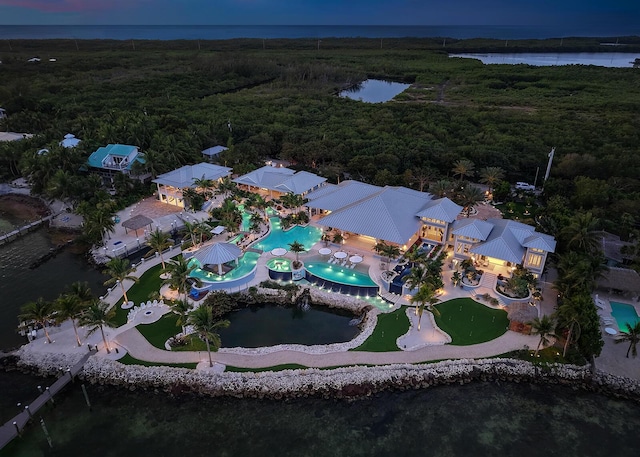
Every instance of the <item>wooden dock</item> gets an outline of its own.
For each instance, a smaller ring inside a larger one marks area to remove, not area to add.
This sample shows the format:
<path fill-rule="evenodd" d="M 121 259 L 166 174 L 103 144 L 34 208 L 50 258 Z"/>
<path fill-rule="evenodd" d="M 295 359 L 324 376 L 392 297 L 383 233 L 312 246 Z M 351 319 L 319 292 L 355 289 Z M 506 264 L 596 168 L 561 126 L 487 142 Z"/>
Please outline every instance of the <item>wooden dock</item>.
<path fill-rule="evenodd" d="M 69 369 L 48 388 L 20 413 L 3 425 L 0 429 L 0 450 L 3 448 L 21 433 L 28 423 L 43 406 L 44 406 L 73 379 L 82 369 L 88 358 L 95 354 L 95 350 L 91 350 L 75 365 Z"/>
<path fill-rule="evenodd" d="M 3 245 L 13 241 L 34 230 L 43 224 L 49 221 L 55 217 L 55 215 L 51 215 L 42 218 L 38 220 L 25 225 L 17 229 L 0 236 L 0 245 Z"/>

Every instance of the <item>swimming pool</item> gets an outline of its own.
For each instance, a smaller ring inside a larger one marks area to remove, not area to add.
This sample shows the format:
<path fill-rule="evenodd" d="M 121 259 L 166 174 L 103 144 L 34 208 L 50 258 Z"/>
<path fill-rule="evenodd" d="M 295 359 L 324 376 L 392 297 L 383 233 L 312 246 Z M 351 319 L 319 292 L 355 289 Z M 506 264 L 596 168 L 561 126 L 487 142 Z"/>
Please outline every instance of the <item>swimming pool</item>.
<path fill-rule="evenodd" d="M 276 280 L 291 281 L 292 279 L 292 275 L 291 260 L 282 257 L 278 257 L 269 260 L 266 265 L 269 271 L 269 277 Z"/>
<path fill-rule="evenodd" d="M 610 303 L 612 310 L 612 314 L 616 320 L 619 330 L 626 332 L 627 328 L 627 323 L 633 327 L 636 323 L 640 322 L 640 318 L 635 310 L 634 306 L 628 304 L 610 301 Z"/>
<path fill-rule="evenodd" d="M 321 229 L 311 226 L 296 226 L 284 232 L 281 227 L 280 218 L 270 217 L 271 231 L 267 237 L 251 246 L 251 248 L 257 249 L 266 252 L 279 247 L 288 249 L 290 243 L 297 241 L 303 245 L 305 250 L 309 250 L 315 244 L 320 240 L 322 233 Z"/>
<path fill-rule="evenodd" d="M 306 279 L 311 283 L 323 288 L 336 292 L 353 295 L 368 296 L 375 296 L 378 292 L 378 286 L 366 273 L 322 262 L 305 262 L 306 275 Z"/>

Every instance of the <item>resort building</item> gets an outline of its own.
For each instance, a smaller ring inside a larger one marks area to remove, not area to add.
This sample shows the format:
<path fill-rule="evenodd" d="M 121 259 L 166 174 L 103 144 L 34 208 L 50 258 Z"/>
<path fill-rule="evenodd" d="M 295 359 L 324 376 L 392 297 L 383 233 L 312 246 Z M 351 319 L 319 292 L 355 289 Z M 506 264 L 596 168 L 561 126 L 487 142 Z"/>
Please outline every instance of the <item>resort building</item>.
<path fill-rule="evenodd" d="M 136 173 L 133 168 L 135 163 L 145 164 L 144 156 L 136 146 L 117 144 L 110 144 L 105 147 L 101 147 L 90 155 L 88 162 L 89 171 L 99 174 L 107 185 L 112 185 L 114 176 L 118 174 L 124 174 L 136 179 L 143 181 L 149 178 L 149 174 Z"/>
<path fill-rule="evenodd" d="M 540 275 L 543 271 L 547 255 L 555 251 L 556 241 L 552 236 L 536 232 L 534 227 L 512 220 L 495 218 L 485 221 L 467 218 L 454 221 L 451 230 L 450 242 L 453 246 L 454 259 L 462 260 L 471 258 L 485 266 L 493 265 L 510 267 L 520 264 L 536 275 Z"/>
<path fill-rule="evenodd" d="M 305 171 L 297 171 L 284 167 L 273 167 L 268 165 L 232 180 L 241 187 L 243 187 L 250 191 L 261 193 L 272 198 L 278 198 L 283 195 L 288 193 L 303 196 L 324 186 L 327 179 Z"/>
<path fill-rule="evenodd" d="M 215 158 L 216 158 L 223 152 L 228 150 L 228 148 L 220 145 L 218 145 L 206 149 L 201 151 L 203 157 L 211 161 Z"/>
<path fill-rule="evenodd" d="M 208 180 L 216 183 L 231 175 L 232 168 L 224 167 L 204 162 L 194 165 L 188 165 L 161 175 L 151 181 L 157 184 L 158 192 L 158 198 L 162 202 L 184 208 L 185 204 L 183 193 L 184 189 L 197 187 L 196 180 Z"/>
<path fill-rule="evenodd" d="M 314 213 L 327 214 L 316 222 L 320 225 L 356 235 L 372 243 L 381 240 L 399 245 L 405 250 L 419 240 L 426 241 L 432 244 L 441 245 L 445 244 L 450 225 L 462 211 L 462 207 L 445 198 L 434 199 L 431 194 L 402 187 L 385 186 L 381 187 L 355 181 L 349 180 L 336 185 L 328 185 L 319 190 L 307 195 L 309 201 L 306 205 Z"/>

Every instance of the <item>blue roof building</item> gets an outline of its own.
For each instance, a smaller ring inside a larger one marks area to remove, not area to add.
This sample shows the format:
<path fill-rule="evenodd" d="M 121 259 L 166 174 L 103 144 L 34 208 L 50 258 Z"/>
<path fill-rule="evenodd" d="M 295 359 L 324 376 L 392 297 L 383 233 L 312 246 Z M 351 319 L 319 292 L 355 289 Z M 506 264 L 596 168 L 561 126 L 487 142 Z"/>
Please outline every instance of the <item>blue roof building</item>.
<path fill-rule="evenodd" d="M 117 144 L 111 144 L 100 148 L 91 154 L 88 160 L 88 166 L 90 171 L 98 173 L 102 176 L 106 183 L 110 182 L 113 183 L 113 178 L 116 174 L 121 173 L 142 181 L 150 177 L 148 173 L 143 174 L 137 173 L 133 167 L 135 163 L 145 164 L 144 156 L 136 146 Z"/>

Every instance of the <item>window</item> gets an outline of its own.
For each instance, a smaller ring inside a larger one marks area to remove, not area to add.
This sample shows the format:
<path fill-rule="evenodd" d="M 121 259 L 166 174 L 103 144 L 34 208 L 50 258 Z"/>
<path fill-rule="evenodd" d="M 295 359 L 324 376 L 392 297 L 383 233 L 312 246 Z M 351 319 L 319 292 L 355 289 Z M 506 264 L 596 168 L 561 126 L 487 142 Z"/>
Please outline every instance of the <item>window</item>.
<path fill-rule="evenodd" d="M 529 254 L 527 258 L 527 265 L 531 267 L 540 268 L 542 264 L 543 258 L 544 257 L 538 254 L 530 253 Z"/>

